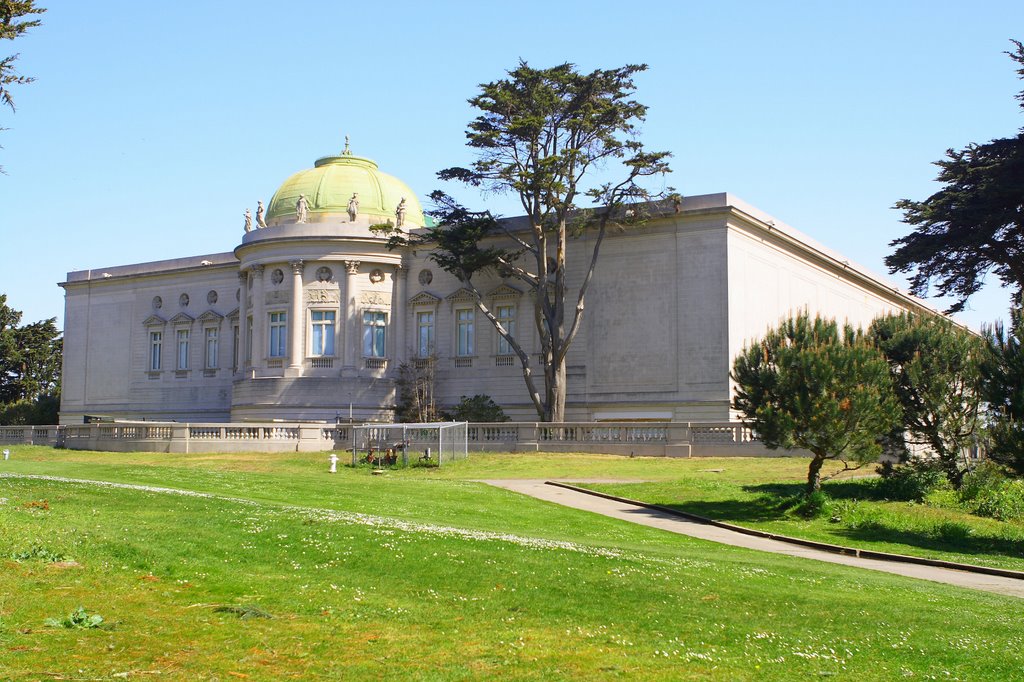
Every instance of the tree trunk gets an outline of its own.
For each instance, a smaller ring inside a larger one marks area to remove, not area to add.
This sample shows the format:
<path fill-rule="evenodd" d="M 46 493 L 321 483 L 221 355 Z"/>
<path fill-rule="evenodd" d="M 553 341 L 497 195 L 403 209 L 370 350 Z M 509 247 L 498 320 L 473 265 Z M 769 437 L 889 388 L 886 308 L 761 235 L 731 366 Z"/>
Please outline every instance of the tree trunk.
<path fill-rule="evenodd" d="M 966 471 L 960 467 L 959 458 L 956 454 L 944 453 L 940 455 L 940 461 L 949 481 L 953 488 L 958 490 L 962 485 L 964 476 Z"/>
<path fill-rule="evenodd" d="M 566 370 L 565 363 L 561 362 L 557 367 L 553 367 L 549 373 L 550 377 L 547 388 L 545 422 L 564 422 L 566 395 Z"/>
<path fill-rule="evenodd" d="M 816 492 L 820 491 L 821 483 L 821 477 L 820 473 L 825 460 L 827 458 L 825 454 L 814 453 L 814 455 L 809 466 L 806 490 L 806 494 L 810 495 Z"/>

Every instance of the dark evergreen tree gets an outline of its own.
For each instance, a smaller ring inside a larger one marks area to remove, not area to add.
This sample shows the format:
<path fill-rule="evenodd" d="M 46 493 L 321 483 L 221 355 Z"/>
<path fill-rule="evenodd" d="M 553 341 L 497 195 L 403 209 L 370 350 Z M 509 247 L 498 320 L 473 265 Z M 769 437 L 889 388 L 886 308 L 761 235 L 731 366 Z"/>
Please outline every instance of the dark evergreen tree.
<path fill-rule="evenodd" d="M 960 150 L 948 149 L 947 158 L 934 163 L 941 169 L 937 178 L 945 187 L 924 201 L 900 200 L 895 207 L 904 211 L 903 221 L 915 228 L 913 232 L 890 243 L 897 250 L 885 259 L 891 272 L 911 273 L 911 290 L 915 295 L 927 296 L 930 284 L 935 284 L 939 295 L 957 298 L 949 312 L 962 310 L 968 298 L 982 287 L 986 274 L 993 272 L 1005 286 L 1012 288 L 1018 305 L 1024 290 L 1024 134 L 1023 130 L 1014 137 L 994 140 L 984 144 L 971 144 Z M 1016 50 L 1007 53 L 1021 67 L 1016 71 L 1024 80 L 1024 45 L 1013 40 Z M 1024 107 L 1023 92 L 1017 95 Z"/>
<path fill-rule="evenodd" d="M 902 423 L 911 444 L 925 447 L 938 458 L 949 481 L 955 487 L 959 487 L 968 467 L 967 452 L 977 441 L 981 424 L 980 414 L 983 398 L 981 367 L 986 352 L 981 338 L 939 316 L 904 313 L 876 319 L 869 328 L 869 336 L 887 359 L 894 390 L 902 410 Z"/>
<path fill-rule="evenodd" d="M 1013 323 L 1008 331 L 1001 323 L 985 331 L 985 337 L 990 353 L 983 367 L 985 394 L 990 410 L 989 446 L 988 457 L 1024 477 L 1024 345 L 1021 338 L 1024 333 L 1024 312 L 1018 309 L 1012 312 Z"/>
<path fill-rule="evenodd" d="M 746 347 L 734 362 L 732 377 L 736 384 L 733 406 L 742 413 L 768 448 L 800 448 L 811 452 L 806 491 L 810 494 L 820 489 L 822 465 L 829 459 L 842 460 L 845 469 L 856 468 L 877 460 L 882 451 L 879 440 L 899 423 L 900 410 L 892 390 L 885 359 L 864 335 L 848 326 L 840 330 L 835 322 L 816 318 L 812 320 L 804 313 L 783 323 L 758 342 Z"/>
<path fill-rule="evenodd" d="M 24 17 L 44 13 L 45 9 L 34 7 L 34 0 L 0 0 L 0 40 L 13 40 L 21 35 L 31 28 L 40 24 L 39 19 L 20 20 Z M 20 75 L 15 71 L 14 66 L 20 54 L 15 54 L 0 58 L 0 104 L 5 104 L 14 112 L 15 103 L 10 90 L 11 86 L 31 83 L 35 78 Z M 0 166 L 0 173 L 4 172 L 2 166 Z"/>
<path fill-rule="evenodd" d="M 59 396 L 62 352 L 62 340 L 54 318 L 26 325 L 20 325 L 22 313 L 8 306 L 6 295 L 0 293 L 0 407 L 20 402 L 34 402 L 46 396 Z"/>

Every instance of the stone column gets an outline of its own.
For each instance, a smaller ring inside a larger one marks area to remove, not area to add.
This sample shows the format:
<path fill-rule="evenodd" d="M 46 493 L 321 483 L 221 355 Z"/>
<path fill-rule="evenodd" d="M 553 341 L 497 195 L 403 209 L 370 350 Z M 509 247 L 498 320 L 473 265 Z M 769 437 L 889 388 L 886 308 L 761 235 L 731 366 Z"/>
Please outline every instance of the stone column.
<path fill-rule="evenodd" d="M 303 364 L 303 342 L 304 322 L 303 277 L 304 265 L 302 260 L 290 261 L 292 272 L 292 292 L 291 309 L 289 313 L 288 320 L 289 367 L 293 369 L 301 368 Z"/>
<path fill-rule="evenodd" d="M 408 270 L 403 264 L 397 264 L 392 275 L 393 283 L 390 326 L 393 347 L 391 356 L 393 360 L 392 365 L 395 369 L 404 361 L 407 352 L 406 343 L 406 283 Z"/>
<path fill-rule="evenodd" d="M 248 350 L 248 336 L 247 332 L 248 320 L 248 309 L 249 299 L 248 288 L 249 274 L 247 270 L 243 270 L 238 273 L 238 278 L 240 290 L 239 301 L 239 336 L 237 354 L 238 352 L 236 371 L 241 371 L 247 366 Z"/>
<path fill-rule="evenodd" d="M 255 368 L 263 368 L 265 364 L 265 359 L 267 352 L 266 329 L 267 323 L 265 316 L 264 265 L 255 265 L 250 268 L 253 279 L 252 294 L 252 335 L 251 366 Z"/>
<path fill-rule="evenodd" d="M 357 318 L 358 311 L 356 298 L 357 292 L 357 277 L 361 261 L 344 261 L 346 269 L 345 303 L 343 307 L 346 327 L 346 335 L 344 353 L 344 363 L 346 367 L 353 368 L 357 366 L 358 355 L 362 337 L 359 333 L 359 322 Z"/>

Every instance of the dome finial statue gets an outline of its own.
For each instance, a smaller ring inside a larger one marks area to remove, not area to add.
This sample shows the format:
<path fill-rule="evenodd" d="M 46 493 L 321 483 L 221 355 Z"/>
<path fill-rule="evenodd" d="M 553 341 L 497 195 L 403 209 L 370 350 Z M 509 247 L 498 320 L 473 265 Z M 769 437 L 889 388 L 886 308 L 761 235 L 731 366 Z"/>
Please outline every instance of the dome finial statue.
<path fill-rule="evenodd" d="M 295 206 L 296 218 L 296 223 L 306 223 L 308 219 L 308 202 L 304 194 L 300 194 Z"/>
<path fill-rule="evenodd" d="M 251 232 L 252 228 L 252 218 L 251 213 L 249 208 L 246 208 L 244 215 L 244 231 L 247 233 Z"/>
<path fill-rule="evenodd" d="M 349 137 L 347 134 L 345 137 L 345 145 L 344 149 L 342 153 L 344 155 L 351 155 L 352 153 L 350 149 L 350 142 Z"/>
<path fill-rule="evenodd" d="M 406 214 L 406 201 L 405 197 L 402 197 L 395 210 L 396 220 L 396 228 L 403 228 Z"/>
<path fill-rule="evenodd" d="M 256 222 L 258 228 L 263 228 L 267 227 L 264 218 L 264 209 L 263 202 L 259 199 L 256 214 Z"/>
<path fill-rule="evenodd" d="M 354 192 L 351 198 L 348 203 L 348 214 L 350 222 L 354 222 L 358 214 L 359 205 L 358 194 Z"/>

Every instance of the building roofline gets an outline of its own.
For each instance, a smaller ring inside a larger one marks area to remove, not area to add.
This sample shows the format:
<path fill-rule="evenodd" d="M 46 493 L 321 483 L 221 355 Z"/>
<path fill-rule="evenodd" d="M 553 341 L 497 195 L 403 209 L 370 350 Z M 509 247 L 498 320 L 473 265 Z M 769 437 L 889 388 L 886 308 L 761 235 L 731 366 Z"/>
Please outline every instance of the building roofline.
<path fill-rule="evenodd" d="M 169 274 L 192 270 L 230 266 L 237 266 L 239 262 L 232 252 L 219 253 L 109 267 L 74 271 L 68 272 L 66 281 L 59 283 L 61 287 L 95 281 L 103 281 L 120 278 Z"/>

